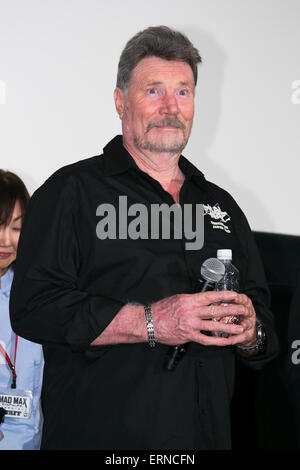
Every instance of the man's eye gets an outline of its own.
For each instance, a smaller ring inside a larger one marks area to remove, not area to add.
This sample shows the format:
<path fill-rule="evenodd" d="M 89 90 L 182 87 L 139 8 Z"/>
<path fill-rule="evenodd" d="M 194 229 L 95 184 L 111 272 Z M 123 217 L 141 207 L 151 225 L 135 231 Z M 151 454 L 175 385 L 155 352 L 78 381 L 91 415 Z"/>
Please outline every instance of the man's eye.
<path fill-rule="evenodd" d="M 156 94 L 157 92 L 158 91 L 154 88 L 152 88 L 148 90 L 148 93 L 151 94 Z"/>
<path fill-rule="evenodd" d="M 184 96 L 186 96 L 188 94 L 187 90 L 183 89 L 179 91 L 179 95 Z"/>

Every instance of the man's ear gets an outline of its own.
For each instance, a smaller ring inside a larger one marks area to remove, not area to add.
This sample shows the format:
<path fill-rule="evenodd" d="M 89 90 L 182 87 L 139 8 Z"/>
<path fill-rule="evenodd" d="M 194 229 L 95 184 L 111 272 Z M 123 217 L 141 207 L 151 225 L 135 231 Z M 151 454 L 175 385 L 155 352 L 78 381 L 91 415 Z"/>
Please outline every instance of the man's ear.
<path fill-rule="evenodd" d="M 122 120 L 124 112 L 125 104 L 125 98 L 124 93 L 120 88 L 116 88 L 114 91 L 114 95 L 115 105 L 117 112 L 121 120 Z"/>

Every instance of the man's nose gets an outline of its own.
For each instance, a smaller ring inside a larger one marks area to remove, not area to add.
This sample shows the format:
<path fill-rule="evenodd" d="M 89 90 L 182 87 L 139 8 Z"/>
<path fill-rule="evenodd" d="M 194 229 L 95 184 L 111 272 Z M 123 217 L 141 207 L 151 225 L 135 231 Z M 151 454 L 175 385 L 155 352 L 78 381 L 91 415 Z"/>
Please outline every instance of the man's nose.
<path fill-rule="evenodd" d="M 175 96 L 173 95 L 175 94 L 167 94 L 163 97 L 162 101 L 160 111 L 162 114 L 177 114 L 179 111 L 178 104 Z"/>

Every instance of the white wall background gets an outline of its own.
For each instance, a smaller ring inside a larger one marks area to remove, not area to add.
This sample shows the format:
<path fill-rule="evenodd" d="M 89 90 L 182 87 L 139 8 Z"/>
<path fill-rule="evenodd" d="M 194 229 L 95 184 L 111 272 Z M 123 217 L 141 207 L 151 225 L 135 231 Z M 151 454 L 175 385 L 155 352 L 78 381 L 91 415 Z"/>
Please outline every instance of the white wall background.
<path fill-rule="evenodd" d="M 148 1 L 134 0 L 0 0 L 0 167 L 13 171 L 21 176 L 31 193 L 55 170 L 66 164 L 101 153 L 103 147 L 115 134 L 120 133 L 120 123 L 114 108 L 113 93 L 119 56 L 127 40 L 138 31 L 148 26 L 163 24 L 176 28 L 188 35 L 203 57 L 203 63 L 200 67 L 196 99 L 196 113 L 192 135 L 184 154 L 204 172 L 206 177 L 231 192 L 245 212 L 253 229 L 300 235 L 299 188 L 300 152 L 300 0 L 154 0 Z"/>

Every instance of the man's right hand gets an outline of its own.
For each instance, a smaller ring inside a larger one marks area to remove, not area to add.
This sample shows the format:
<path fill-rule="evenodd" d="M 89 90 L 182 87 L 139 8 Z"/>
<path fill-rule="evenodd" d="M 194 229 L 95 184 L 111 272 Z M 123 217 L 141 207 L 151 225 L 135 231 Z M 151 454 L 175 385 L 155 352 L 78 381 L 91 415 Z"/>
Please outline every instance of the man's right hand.
<path fill-rule="evenodd" d="M 168 297 L 151 305 L 154 328 L 156 342 L 171 345 L 178 345 L 193 341 L 205 345 L 225 346 L 230 344 L 234 344 L 234 335 L 241 335 L 245 329 L 243 325 L 227 324 L 217 321 L 211 320 L 225 316 L 239 315 L 243 324 L 243 317 L 248 317 L 248 310 L 244 304 L 244 295 L 230 291 L 208 292 L 192 294 L 180 294 Z M 220 332 L 230 334 L 229 338 L 225 338 L 214 335 L 210 336 L 204 333 L 206 331 L 216 333 Z"/>
<path fill-rule="evenodd" d="M 190 294 L 179 294 L 157 301 L 151 305 L 155 342 L 170 345 L 178 345 L 190 342 L 195 342 L 205 345 L 225 346 L 242 343 L 249 339 L 249 330 L 255 320 L 255 313 L 250 300 L 247 296 L 230 291 L 209 292 Z M 132 305 L 128 304 L 122 308 L 108 326 L 91 344 L 91 346 L 128 343 L 139 343 L 148 341 L 144 307 L 140 305 Z M 241 325 L 229 324 L 211 320 L 232 315 L 240 315 Z M 222 332 L 230 334 L 228 338 L 220 337 L 212 333 Z M 211 332 L 212 336 L 206 335 L 205 331 Z"/>

